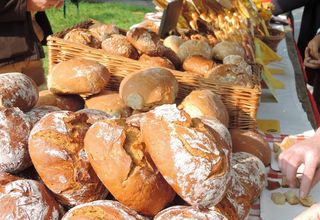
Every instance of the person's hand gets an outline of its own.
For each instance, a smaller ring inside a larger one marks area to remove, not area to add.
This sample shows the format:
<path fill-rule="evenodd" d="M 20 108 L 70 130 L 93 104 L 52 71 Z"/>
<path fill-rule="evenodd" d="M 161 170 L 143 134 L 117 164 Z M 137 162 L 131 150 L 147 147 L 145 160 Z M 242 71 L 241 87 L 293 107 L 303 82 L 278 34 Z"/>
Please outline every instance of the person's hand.
<path fill-rule="evenodd" d="M 304 62 L 305 66 L 313 69 L 317 69 L 320 68 L 320 35 L 316 35 L 309 43 L 305 51 L 305 58 Z"/>
<path fill-rule="evenodd" d="M 59 8 L 63 5 L 64 1 L 65 0 L 27 0 L 27 10 L 30 11 L 34 12 L 37 11 L 43 11 L 50 8 Z"/>
<path fill-rule="evenodd" d="M 303 212 L 298 216 L 293 220 L 320 220 L 320 203 L 314 205 L 310 208 Z"/>
<path fill-rule="evenodd" d="M 293 146 L 287 150 L 282 152 L 279 156 L 279 166 L 281 170 L 283 175 L 287 178 L 290 187 L 295 187 L 297 182 L 296 176 L 299 166 L 303 164 L 305 165 L 304 172 L 302 178 L 300 189 L 300 197 L 302 198 L 306 197 L 309 193 L 311 189 L 320 179 L 320 169 L 318 169 L 320 162 L 320 128 L 314 136 L 304 141 L 298 143 Z"/>

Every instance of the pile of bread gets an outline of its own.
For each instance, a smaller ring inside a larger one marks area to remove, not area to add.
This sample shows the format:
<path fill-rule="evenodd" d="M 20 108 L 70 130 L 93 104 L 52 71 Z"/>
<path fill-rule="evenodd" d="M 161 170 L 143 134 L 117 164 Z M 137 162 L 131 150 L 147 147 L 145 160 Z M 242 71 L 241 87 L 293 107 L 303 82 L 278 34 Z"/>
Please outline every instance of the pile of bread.
<path fill-rule="evenodd" d="M 101 48 L 103 54 L 119 56 L 119 58 L 124 57 L 137 60 L 144 66 L 153 67 L 162 67 L 175 70 L 185 71 L 194 76 L 204 78 L 214 83 L 239 86 L 252 88 L 254 85 L 251 65 L 247 64 L 251 59 L 245 49 L 239 43 L 226 41 L 221 42 L 199 34 L 194 34 L 189 37 L 172 35 L 163 40 L 154 32 L 146 27 L 138 26 L 131 28 L 127 33 L 115 26 L 100 23 L 96 23 L 87 29 L 73 29 L 64 36 L 65 40 L 83 44 L 95 48 Z"/>
<path fill-rule="evenodd" d="M 209 90 L 195 90 L 177 107 L 174 103 L 178 90 L 178 83 L 174 76 L 168 69 L 152 68 L 133 73 L 124 78 L 118 91 L 106 91 L 105 88 L 109 82 L 110 74 L 107 68 L 97 62 L 79 59 L 74 59 L 56 64 L 48 79 L 48 90 L 39 92 L 34 82 L 26 76 L 20 73 L 0 74 L 0 171 L 0 219 L 146 219 L 151 218 L 158 219 L 244 219 L 248 216 L 251 204 L 260 194 L 265 184 L 265 167 L 270 161 L 270 150 L 262 138 L 252 131 L 233 130 L 229 132 L 227 128 L 229 120 L 228 113 L 220 97 Z M 32 166 L 36 169 L 29 174 Z"/>

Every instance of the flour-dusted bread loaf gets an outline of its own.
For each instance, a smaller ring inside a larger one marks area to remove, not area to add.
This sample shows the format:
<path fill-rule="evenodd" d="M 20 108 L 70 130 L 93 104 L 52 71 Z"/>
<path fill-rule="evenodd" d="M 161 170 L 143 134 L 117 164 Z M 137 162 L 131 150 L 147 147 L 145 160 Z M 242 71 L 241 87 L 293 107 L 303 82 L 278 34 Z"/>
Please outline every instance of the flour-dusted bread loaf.
<path fill-rule="evenodd" d="M 0 219 L 24 220 L 26 219 L 49 220 L 58 220 L 62 218 L 63 212 L 62 208 L 59 205 L 43 184 L 37 181 L 27 179 L 23 179 L 6 173 L 0 173 Z"/>
<path fill-rule="evenodd" d="M 72 206 L 104 198 L 107 192 L 105 188 L 96 175 L 91 166 L 83 147 L 84 138 L 87 131 L 91 124 L 87 123 L 88 117 L 83 113 L 75 113 L 67 111 L 59 111 L 48 114 L 39 121 L 32 129 L 29 140 L 29 150 L 32 161 L 41 178 L 45 184 L 56 196 L 59 202 L 68 206 Z"/>
<path fill-rule="evenodd" d="M 209 90 L 194 90 L 185 98 L 179 107 L 180 108 L 186 111 L 191 117 L 195 118 L 204 116 L 208 117 L 212 117 L 217 119 L 227 127 L 228 127 L 229 121 L 229 115 L 226 107 L 222 101 L 220 96 L 216 94 Z"/>
<path fill-rule="evenodd" d="M 26 112 L 26 116 L 27 116 L 30 123 L 32 127 L 43 117 L 48 114 L 52 112 L 58 111 L 62 110 L 55 106 L 41 106 L 39 107 L 35 107 L 28 112 Z"/>
<path fill-rule="evenodd" d="M 235 42 L 223 41 L 217 44 L 216 44 L 212 51 L 213 57 L 218 60 L 223 61 L 224 58 L 230 55 L 238 55 L 244 58 L 245 56 L 245 51 L 243 47 L 239 44 Z"/>
<path fill-rule="evenodd" d="M 80 95 L 87 96 L 99 93 L 104 89 L 109 81 L 110 77 L 110 73 L 106 67 L 101 64 L 97 62 L 78 58 L 74 58 L 67 61 L 64 61 L 54 66 L 52 71 L 48 77 L 48 87 L 51 92 L 57 94 L 76 94 Z"/>
<path fill-rule="evenodd" d="M 212 57 L 212 49 L 210 45 L 206 42 L 204 41 L 193 40 L 189 40 L 180 45 L 180 46 L 177 53 L 182 62 L 185 61 L 186 58 L 193 56 L 201 56 L 210 60 Z"/>
<path fill-rule="evenodd" d="M 94 124 L 96 122 L 105 120 L 116 119 L 118 119 L 113 116 L 114 115 L 110 115 L 103 111 L 95 109 L 89 109 L 87 108 L 77 111 L 77 113 L 84 113 L 86 114 L 88 118 L 87 122 L 90 124 Z"/>
<path fill-rule="evenodd" d="M 200 210 L 196 208 L 188 206 L 172 206 L 162 211 L 155 216 L 154 220 L 206 220 L 228 220 L 228 218 L 222 214 L 216 211 L 208 209 L 204 209 Z"/>
<path fill-rule="evenodd" d="M 88 155 L 89 160 L 95 171 L 103 183 L 117 200 L 127 206 L 145 215 L 154 216 L 175 198 L 175 194 L 173 190 L 160 174 L 150 157 L 146 152 L 145 145 L 143 142 L 141 133 L 138 127 L 134 127 L 126 123 L 124 119 L 117 121 L 103 121 L 93 124 L 88 131 L 85 138 L 85 149 Z"/>
<path fill-rule="evenodd" d="M 161 68 L 151 68 L 147 69 L 133 73 L 125 77 L 122 81 L 119 89 L 120 95 L 126 105 L 136 110 L 147 110 L 161 104 L 170 104 L 174 103 L 176 97 L 178 92 L 178 83 L 174 75 L 168 70 Z"/>
<path fill-rule="evenodd" d="M 0 108 L 0 171 L 4 172 L 15 173 L 20 171 L 30 166 L 31 162 L 28 151 L 28 139 L 32 126 L 28 118 L 20 109 L 16 108 Z"/>
<path fill-rule="evenodd" d="M 180 45 L 184 43 L 184 41 L 181 37 L 173 35 L 167 37 L 166 38 L 163 43 L 164 45 L 165 46 L 171 49 L 177 54 L 179 49 Z"/>
<path fill-rule="evenodd" d="M 219 134 L 198 119 L 191 119 L 189 115 L 183 111 L 178 110 L 174 105 L 163 105 L 148 113 L 146 115 L 142 121 L 142 132 L 147 151 L 163 176 L 178 194 L 182 198 L 191 205 L 197 205 L 201 207 L 209 207 L 214 205 L 221 201 L 225 194 L 230 180 L 230 174 L 229 153 L 227 144 Z"/>
<path fill-rule="evenodd" d="M 139 57 L 138 51 L 136 49 L 127 39 L 126 36 L 124 36 L 119 34 L 115 34 L 111 36 L 103 41 L 101 47 L 102 45 L 102 49 L 108 54 L 121 56 L 137 60 Z"/>
<path fill-rule="evenodd" d="M 246 190 L 251 197 L 252 202 L 260 195 L 266 183 L 266 176 L 265 167 L 261 160 L 255 156 L 251 154 L 244 152 L 239 152 L 232 155 L 231 165 L 235 176 Z"/>
<path fill-rule="evenodd" d="M 105 200 L 96 201 L 80 205 L 77 206 L 69 210 L 62 219 L 63 220 L 100 220 L 146 220 L 148 219 L 140 215 L 135 211 L 120 203 L 115 201 Z"/>
<path fill-rule="evenodd" d="M 101 46 L 101 42 L 99 39 L 99 37 L 95 35 L 95 33 L 90 31 L 86 29 L 78 28 L 79 29 L 74 29 L 70 31 L 64 36 L 64 40 L 67 40 L 72 42 L 82 44 L 91 47 L 96 48 L 100 48 Z"/>
<path fill-rule="evenodd" d="M 171 61 L 166 58 L 158 57 L 152 57 L 144 54 L 139 58 L 139 62 L 143 63 L 144 64 L 149 67 L 162 67 L 175 70 L 175 66 L 172 63 Z"/>
<path fill-rule="evenodd" d="M 85 104 L 86 108 L 100 110 L 105 112 L 109 115 L 115 118 L 128 117 L 131 113 L 131 111 L 129 107 L 125 105 L 124 101 L 120 97 L 119 93 L 112 91 L 105 90 L 100 93 L 85 100 Z"/>
<path fill-rule="evenodd" d="M 36 85 L 34 81 L 30 78 L 24 74 L 20 73 L 6 73 L 4 74 L 0 74 L 0 107 L 10 108 L 11 107 L 18 107 L 23 111 L 27 111 L 31 109 L 37 102 L 39 97 L 39 93 Z"/>
<path fill-rule="evenodd" d="M 201 56 L 190 56 L 184 60 L 183 65 L 183 69 L 186 71 L 196 73 L 202 75 L 204 75 L 208 73 L 215 65 L 214 61 L 213 61 L 210 59 L 205 58 Z"/>
<path fill-rule="evenodd" d="M 44 90 L 39 92 L 39 99 L 36 105 L 37 106 L 55 106 L 63 110 L 73 111 L 77 111 L 84 108 L 84 100 L 78 95 L 58 95 L 53 93 L 48 90 Z"/>
<path fill-rule="evenodd" d="M 115 34 L 120 34 L 121 32 L 121 30 L 116 26 L 112 24 L 109 24 L 97 23 L 93 25 L 92 24 L 89 28 L 89 31 L 101 42 L 108 38 L 109 37 Z"/>

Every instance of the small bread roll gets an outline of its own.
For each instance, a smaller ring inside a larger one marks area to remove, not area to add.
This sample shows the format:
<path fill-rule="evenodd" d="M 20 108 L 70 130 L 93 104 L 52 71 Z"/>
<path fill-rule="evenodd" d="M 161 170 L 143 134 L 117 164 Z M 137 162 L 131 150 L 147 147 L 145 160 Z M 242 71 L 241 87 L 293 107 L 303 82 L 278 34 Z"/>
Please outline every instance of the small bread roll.
<path fill-rule="evenodd" d="M 139 57 L 138 51 L 133 46 L 127 39 L 125 36 L 119 34 L 115 34 L 108 38 L 103 41 L 101 46 L 104 51 L 109 54 L 121 56 L 137 60 Z"/>
<path fill-rule="evenodd" d="M 270 148 L 268 143 L 264 140 L 262 136 L 257 133 L 258 132 L 253 131 L 237 129 L 231 129 L 230 132 L 232 139 L 233 152 L 246 152 L 256 156 L 257 157 L 263 162 L 265 166 L 269 165 L 271 161 L 271 148 Z"/>
<path fill-rule="evenodd" d="M 55 106 L 62 110 L 73 111 L 77 111 L 84 108 L 84 100 L 78 95 L 58 95 L 53 93 L 48 90 L 44 90 L 39 92 L 39 99 L 36 105 L 36 107 L 45 106 Z"/>
<path fill-rule="evenodd" d="M 54 66 L 52 71 L 48 77 L 48 87 L 51 92 L 55 94 L 76 94 L 80 95 L 87 96 L 99 93 L 104 89 L 109 81 L 110 77 L 110 71 L 101 64 L 97 62 L 78 58 L 74 58 L 67 61 L 64 61 Z"/>
<path fill-rule="evenodd" d="M 306 198 L 301 198 L 299 199 L 300 203 L 301 204 L 306 207 L 310 207 L 316 203 L 313 198 L 313 197 L 309 195 L 310 196 L 304 197 Z"/>
<path fill-rule="evenodd" d="M 178 53 L 178 50 L 182 43 L 184 43 L 184 41 L 181 37 L 173 35 L 172 35 L 170 36 L 169 36 L 164 40 L 163 45 L 171 49 L 176 53 Z"/>
<path fill-rule="evenodd" d="M 286 196 L 283 194 L 279 192 L 273 192 L 271 195 L 271 200 L 277 205 L 284 205 L 286 201 Z"/>
<path fill-rule="evenodd" d="M 97 23 L 93 25 L 92 24 L 89 28 L 89 31 L 101 42 L 108 38 L 109 37 L 114 34 L 120 34 L 120 29 L 116 26 L 112 24 L 109 24 Z"/>
<path fill-rule="evenodd" d="M 180 105 L 179 108 L 183 109 L 184 110 L 193 118 L 198 118 L 203 116 L 216 118 L 217 119 L 227 127 L 228 127 L 229 123 L 229 117 L 228 112 L 223 102 L 222 101 L 220 96 L 216 94 L 209 90 L 194 90 L 186 97 Z"/>
<path fill-rule="evenodd" d="M 215 64 L 212 60 L 205 58 L 201 56 L 193 56 L 186 58 L 184 62 L 183 63 L 183 68 L 185 71 L 194 72 L 202 75 L 206 75 L 215 65 Z"/>
<path fill-rule="evenodd" d="M 191 40 L 189 40 L 180 45 L 177 55 L 178 53 L 178 55 L 182 62 L 183 61 L 187 58 L 193 56 L 201 56 L 210 60 L 212 57 L 212 49 L 210 45 L 207 42 L 203 41 Z"/>
<path fill-rule="evenodd" d="M 70 31 L 64 36 L 64 40 L 70 41 L 76 43 L 82 44 L 91 47 L 96 48 L 100 48 L 101 46 L 101 42 L 95 34 L 86 29 L 78 28 L 79 29 L 74 29 Z"/>
<path fill-rule="evenodd" d="M 291 205 L 295 205 L 299 204 L 299 200 L 298 196 L 297 196 L 295 191 L 291 190 L 288 191 L 284 193 L 284 194 L 286 198 L 286 201 Z"/>
<path fill-rule="evenodd" d="M 235 42 L 223 41 L 215 45 L 212 51 L 213 58 L 214 58 L 221 61 L 226 57 L 230 55 L 238 55 L 244 58 L 245 56 L 245 51 L 243 47 L 239 44 Z"/>
<path fill-rule="evenodd" d="M 124 117 L 124 118 L 128 117 L 131 113 L 131 110 L 126 106 L 118 93 L 116 92 L 104 90 L 104 91 L 100 93 L 85 100 L 85 104 L 86 108 L 100 110 L 105 112 L 109 115 L 114 118 L 120 118 Z"/>
<path fill-rule="evenodd" d="M 178 90 L 178 83 L 176 79 L 173 74 L 169 71 L 165 69 L 161 68 L 151 68 L 136 72 L 131 74 L 125 77 L 122 81 L 119 89 L 120 95 L 125 104 L 133 109 L 138 110 L 147 110 L 158 105 L 165 104 L 169 104 L 174 103 Z"/>
<path fill-rule="evenodd" d="M 140 58 L 139 61 L 145 64 L 150 67 L 162 67 L 175 70 L 175 66 L 172 63 L 171 61 L 166 58 L 158 57 L 151 57 L 147 55 L 143 54 Z"/>
<path fill-rule="evenodd" d="M 146 220 L 148 219 L 140 215 L 135 211 L 118 202 L 114 201 L 104 200 L 95 201 L 77 206 L 71 209 L 63 216 L 62 220 L 90 220 L 88 219 L 97 220 L 134 220 Z"/>
<path fill-rule="evenodd" d="M 3 74 L 0 74 L 0 107 L 10 108 L 13 107 L 18 107 L 23 111 L 27 111 L 34 107 L 38 100 L 39 96 L 39 92 L 35 83 L 33 80 L 24 74 L 20 73 L 7 73 Z"/>

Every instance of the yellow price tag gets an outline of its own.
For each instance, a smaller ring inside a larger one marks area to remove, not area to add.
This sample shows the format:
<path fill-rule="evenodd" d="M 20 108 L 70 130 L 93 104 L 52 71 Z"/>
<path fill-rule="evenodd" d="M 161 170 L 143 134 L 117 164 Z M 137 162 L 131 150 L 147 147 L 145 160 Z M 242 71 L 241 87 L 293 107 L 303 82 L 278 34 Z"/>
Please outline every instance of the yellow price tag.
<path fill-rule="evenodd" d="M 273 89 L 284 89 L 285 87 L 284 83 L 274 78 L 270 70 L 265 66 L 264 66 L 262 75 L 264 80 L 267 80 L 271 85 Z M 267 84 L 268 86 L 268 83 Z"/>
<path fill-rule="evenodd" d="M 261 63 L 265 65 L 266 65 L 272 62 L 281 61 L 282 59 L 282 58 L 263 42 L 259 39 L 258 38 L 254 38 L 255 45 L 255 49 L 256 59 L 262 60 L 261 61 Z"/>
<path fill-rule="evenodd" d="M 271 74 L 274 75 L 284 75 L 284 70 L 283 69 L 273 68 L 268 68 Z"/>
<path fill-rule="evenodd" d="M 273 134 L 280 133 L 280 122 L 277 120 L 259 120 L 261 119 L 257 120 L 258 129 L 263 132 L 266 133 L 271 133 Z"/>

